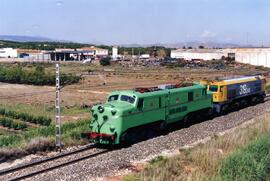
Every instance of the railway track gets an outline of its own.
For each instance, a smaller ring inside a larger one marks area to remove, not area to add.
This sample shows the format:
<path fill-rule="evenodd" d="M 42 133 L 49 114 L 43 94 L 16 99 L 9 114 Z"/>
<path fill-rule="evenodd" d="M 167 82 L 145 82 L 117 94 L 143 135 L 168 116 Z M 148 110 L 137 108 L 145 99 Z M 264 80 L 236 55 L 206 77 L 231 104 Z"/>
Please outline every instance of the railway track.
<path fill-rule="evenodd" d="M 97 150 L 96 145 L 93 144 L 85 146 L 83 148 L 77 149 L 69 152 L 61 153 L 57 154 L 57 155 L 40 160 L 15 167 L 10 168 L 3 170 L 0 171 L 0 180 L 4 179 L 3 178 L 3 177 L 7 178 L 8 176 L 8 181 L 14 181 L 21 180 L 35 176 L 56 169 L 72 164 L 76 163 L 80 161 L 95 157 L 99 155 L 101 155 L 110 151 L 111 150 L 105 149 L 98 149 Z M 80 154 L 83 153 L 85 154 Z"/>
<path fill-rule="evenodd" d="M 0 180 L 7 180 L 12 181 L 21 180 L 29 178 L 63 167 L 85 160 L 96 157 L 96 156 L 104 154 L 110 151 L 111 150 L 105 149 L 98 149 L 97 150 L 96 145 L 92 144 L 83 147 L 79 149 L 68 152 L 61 153 L 54 156 L 50 157 L 44 159 L 29 163 L 18 166 L 3 170 L 0 170 Z M 267 94 L 265 100 L 266 102 L 270 101 L 270 94 Z"/>

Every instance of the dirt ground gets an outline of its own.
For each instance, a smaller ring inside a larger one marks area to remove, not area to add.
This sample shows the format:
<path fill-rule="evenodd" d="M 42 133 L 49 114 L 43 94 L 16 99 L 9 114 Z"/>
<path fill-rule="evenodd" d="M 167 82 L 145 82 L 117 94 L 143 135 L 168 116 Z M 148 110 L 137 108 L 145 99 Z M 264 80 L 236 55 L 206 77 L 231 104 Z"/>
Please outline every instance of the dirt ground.
<path fill-rule="evenodd" d="M 243 69 L 239 68 L 238 70 L 234 69 L 226 70 L 188 69 L 173 69 L 158 67 L 149 69 L 145 68 L 135 69 L 130 69 L 119 67 L 110 67 L 106 69 L 88 72 L 85 72 L 94 67 L 83 67 L 76 64 L 72 70 L 73 64 L 65 64 L 63 69 L 77 73 L 82 75 L 82 80 L 77 84 L 65 86 L 61 90 L 61 107 L 66 108 L 63 112 L 63 120 L 73 120 L 90 117 L 88 111 L 79 111 L 75 109 L 87 108 L 96 103 L 104 102 L 109 92 L 116 90 L 132 89 L 136 87 L 146 87 L 155 86 L 159 84 L 172 83 L 176 83 L 184 81 L 197 81 L 204 78 L 213 79 L 216 77 L 221 77 L 253 73 L 256 70 Z M 50 109 L 50 116 L 53 116 L 55 93 L 55 87 L 51 86 L 38 86 L 24 85 L 0 83 L 0 94 L 1 104 L 11 106 L 19 104 L 31 106 L 35 109 Z"/>

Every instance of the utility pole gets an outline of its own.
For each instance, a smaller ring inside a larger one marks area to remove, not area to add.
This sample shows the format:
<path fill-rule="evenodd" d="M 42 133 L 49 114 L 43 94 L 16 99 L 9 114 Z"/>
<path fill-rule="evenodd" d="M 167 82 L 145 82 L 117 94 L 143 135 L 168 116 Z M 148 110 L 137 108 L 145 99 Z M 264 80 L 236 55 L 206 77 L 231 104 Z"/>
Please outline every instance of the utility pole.
<path fill-rule="evenodd" d="M 61 152 L 62 145 L 61 142 L 61 122 L 60 105 L 60 66 L 58 61 L 56 61 L 56 91 L 55 108 L 55 142 L 57 150 Z"/>

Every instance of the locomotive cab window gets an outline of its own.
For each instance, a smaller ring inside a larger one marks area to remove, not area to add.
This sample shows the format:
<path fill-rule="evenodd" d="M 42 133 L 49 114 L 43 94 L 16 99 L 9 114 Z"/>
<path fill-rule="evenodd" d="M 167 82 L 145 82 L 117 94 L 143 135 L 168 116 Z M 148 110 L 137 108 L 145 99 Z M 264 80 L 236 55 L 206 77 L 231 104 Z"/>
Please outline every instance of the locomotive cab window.
<path fill-rule="evenodd" d="M 216 85 L 210 85 L 209 90 L 213 92 L 218 92 L 218 86 Z"/>
<path fill-rule="evenodd" d="M 113 95 L 108 98 L 108 102 L 114 101 L 118 100 L 119 95 Z"/>
<path fill-rule="evenodd" d="M 127 102 L 133 104 L 135 102 L 135 98 L 131 97 L 132 96 L 122 95 L 120 98 L 121 101 Z"/>

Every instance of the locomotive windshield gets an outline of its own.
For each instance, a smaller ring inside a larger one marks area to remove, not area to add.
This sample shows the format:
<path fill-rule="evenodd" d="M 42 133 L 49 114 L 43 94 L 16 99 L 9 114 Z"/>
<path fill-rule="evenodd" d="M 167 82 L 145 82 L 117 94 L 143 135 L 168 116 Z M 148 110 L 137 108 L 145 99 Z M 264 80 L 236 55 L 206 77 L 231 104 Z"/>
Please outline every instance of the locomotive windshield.
<path fill-rule="evenodd" d="M 213 92 L 217 92 L 218 90 L 218 86 L 216 85 L 210 85 L 209 90 Z"/>
<path fill-rule="evenodd" d="M 113 95 L 108 98 L 108 102 L 114 101 L 118 100 L 119 95 Z"/>
<path fill-rule="evenodd" d="M 120 99 L 122 101 L 128 102 L 132 104 L 135 102 L 135 98 L 125 95 L 122 95 Z"/>

